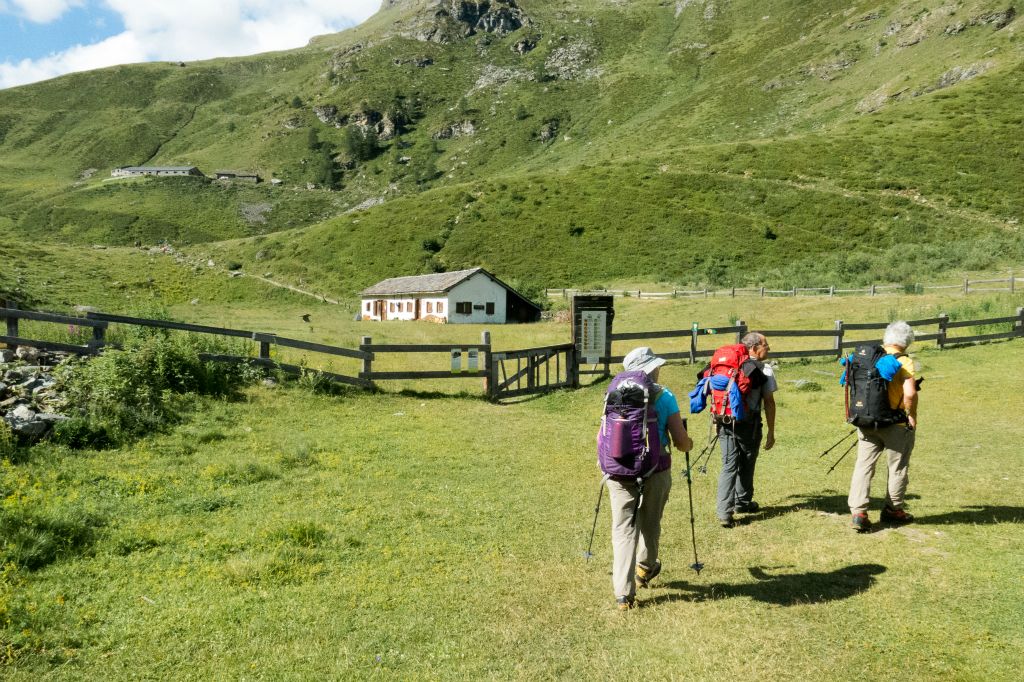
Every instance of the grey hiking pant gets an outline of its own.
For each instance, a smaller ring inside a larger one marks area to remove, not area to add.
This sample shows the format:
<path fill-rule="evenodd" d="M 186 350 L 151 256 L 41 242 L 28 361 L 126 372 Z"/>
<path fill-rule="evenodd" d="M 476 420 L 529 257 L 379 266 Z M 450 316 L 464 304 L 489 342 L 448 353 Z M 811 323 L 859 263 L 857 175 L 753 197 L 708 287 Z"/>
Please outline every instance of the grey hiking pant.
<path fill-rule="evenodd" d="M 879 457 L 885 453 L 888 470 L 887 488 L 885 504 L 896 511 L 904 506 L 904 498 L 909 481 L 909 461 L 915 442 L 916 432 L 908 428 L 906 424 L 896 424 L 879 428 L 858 428 L 858 438 L 857 459 L 854 467 L 848 499 L 848 504 L 852 514 L 862 514 L 867 512 L 869 504 L 871 483 Z"/>
<path fill-rule="evenodd" d="M 652 475 L 644 481 L 642 503 L 637 510 L 638 487 L 634 481 L 608 479 L 607 484 L 609 492 L 612 521 L 612 539 L 613 555 L 612 582 L 615 596 L 633 598 L 635 594 L 635 568 L 637 563 L 652 569 L 658 557 L 662 515 L 667 502 L 672 483 L 671 470 L 666 470 Z"/>
<path fill-rule="evenodd" d="M 762 437 L 762 425 L 759 419 L 755 421 L 742 421 L 718 425 L 718 434 L 722 457 L 722 466 L 718 482 L 716 514 L 720 520 L 729 520 L 733 515 L 736 505 L 747 505 L 753 500 L 754 488 L 754 472 Z"/>

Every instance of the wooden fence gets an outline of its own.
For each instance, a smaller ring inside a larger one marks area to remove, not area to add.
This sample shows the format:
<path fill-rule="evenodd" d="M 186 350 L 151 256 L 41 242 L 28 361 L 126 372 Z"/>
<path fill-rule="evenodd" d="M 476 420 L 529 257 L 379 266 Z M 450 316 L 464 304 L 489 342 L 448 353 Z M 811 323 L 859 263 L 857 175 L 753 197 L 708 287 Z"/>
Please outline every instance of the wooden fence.
<path fill-rule="evenodd" d="M 934 342 L 939 349 L 967 344 L 1020 337 L 1024 336 L 1024 307 L 1017 309 L 1015 315 L 953 322 L 945 313 L 936 317 L 907 321 L 915 329 L 915 342 Z M 826 347 L 773 350 L 770 357 L 777 359 L 794 359 L 824 357 L 842 357 L 844 352 L 858 345 L 871 342 L 881 342 L 881 335 L 866 334 L 862 332 L 884 331 L 890 322 L 848 323 L 837 319 L 832 330 L 790 330 L 756 329 L 771 340 L 794 338 L 827 339 Z M 711 356 L 715 348 L 725 343 L 718 337 L 732 335 L 737 343 L 750 330 L 744 321 L 738 321 L 736 325 L 704 328 L 695 323 L 689 329 L 631 332 L 612 332 L 611 342 L 662 339 L 689 339 L 689 350 L 659 353 L 665 359 L 684 360 L 692 364 Z M 1005 326 L 1009 327 L 1004 331 L 970 335 L 958 335 L 949 331 L 974 327 Z M 609 366 L 622 361 L 623 356 L 614 355 L 600 358 L 601 362 Z M 700 341 L 714 337 L 712 346 Z"/>
<path fill-rule="evenodd" d="M 371 337 L 363 336 L 357 350 L 283 337 L 271 333 L 215 327 L 92 312 L 80 317 L 46 312 L 22 310 L 10 305 L 0 307 L 0 317 L 6 321 L 6 335 L 0 336 L 0 342 L 10 347 L 25 346 L 92 356 L 106 347 L 117 347 L 106 339 L 110 325 L 130 325 L 250 340 L 258 346 L 254 355 L 202 355 L 204 359 L 221 362 L 249 363 L 300 375 L 310 369 L 273 360 L 270 353 L 273 347 L 294 349 L 360 361 L 360 370 L 350 375 L 314 370 L 331 381 L 366 388 L 373 387 L 376 381 L 442 379 L 482 379 L 485 394 L 492 400 L 534 394 L 558 388 L 579 388 L 581 375 L 607 375 L 624 357 L 619 355 L 602 356 L 591 370 L 581 367 L 580 355 L 573 343 L 518 350 L 493 351 L 489 332 L 483 331 L 480 344 L 374 344 Z M 951 321 L 947 315 L 908 321 L 915 329 L 917 342 L 933 342 L 941 349 L 959 345 L 1024 337 L 1024 306 L 1013 315 L 974 320 Z M 773 349 L 772 358 L 840 357 L 848 350 L 863 343 L 880 341 L 878 333 L 886 328 L 887 322 L 847 323 L 839 319 L 831 330 L 758 329 L 770 339 L 815 339 L 815 347 Z M 741 320 L 734 325 L 719 327 L 702 327 L 695 323 L 687 329 L 610 333 L 610 342 L 673 339 L 685 340 L 687 349 L 658 353 L 666 359 L 696 363 L 704 360 L 728 338 L 738 341 L 749 329 Z M 19 319 L 91 328 L 91 339 L 80 345 L 24 338 L 19 333 Z M 374 368 L 374 362 L 384 354 L 443 353 L 450 360 L 450 370 L 382 371 Z M 1005 327 L 999 331 L 960 336 L 957 331 L 979 327 Z"/>
<path fill-rule="evenodd" d="M 646 299 L 737 297 L 745 296 L 764 297 L 824 296 L 861 295 L 873 296 L 897 293 L 922 293 L 935 290 L 957 290 L 966 295 L 984 293 L 1016 292 L 1018 282 L 1024 282 L 1024 278 L 1017 277 L 1012 270 L 1006 278 L 988 279 L 976 279 L 964 278 L 963 283 L 944 285 L 901 284 L 872 284 L 862 288 L 815 287 L 805 288 L 775 289 L 756 287 L 712 289 L 673 289 L 669 291 L 651 291 L 619 289 L 611 290 L 545 289 L 547 298 L 570 298 L 577 295 L 598 294 Z"/>

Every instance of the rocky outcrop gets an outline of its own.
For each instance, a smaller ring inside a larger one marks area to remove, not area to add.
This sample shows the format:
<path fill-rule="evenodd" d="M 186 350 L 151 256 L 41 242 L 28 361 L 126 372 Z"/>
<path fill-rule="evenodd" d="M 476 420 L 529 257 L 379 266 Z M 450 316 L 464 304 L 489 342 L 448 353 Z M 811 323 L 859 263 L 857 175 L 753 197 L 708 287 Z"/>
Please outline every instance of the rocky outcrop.
<path fill-rule="evenodd" d="M 334 105 L 328 103 L 323 105 L 317 105 L 312 108 L 313 112 L 320 121 L 325 124 L 330 125 L 336 128 L 340 128 L 347 124 L 349 117 L 344 114 L 339 114 L 339 109 Z"/>
<path fill-rule="evenodd" d="M 434 133 L 433 139 L 453 139 L 463 137 L 470 137 L 476 135 L 476 128 L 475 123 L 471 120 L 465 120 L 458 122 L 445 124 L 441 129 Z"/>
<path fill-rule="evenodd" d="M 987 14 L 972 18 L 970 22 L 971 25 L 993 25 L 996 30 L 1002 29 L 1015 19 L 1016 15 L 1015 7 L 1011 6 L 1004 10 Z"/>
<path fill-rule="evenodd" d="M 417 16 L 400 29 L 400 34 L 420 41 L 447 44 L 481 33 L 504 36 L 530 24 L 530 19 L 514 0 L 431 0 Z M 386 9 L 399 3 L 392 2 L 382 5 Z"/>
<path fill-rule="evenodd" d="M 67 408 L 67 402 L 61 394 L 59 383 L 54 373 L 55 368 L 70 357 L 63 353 L 42 352 L 33 348 L 23 346 L 14 351 L 0 349 L 0 416 L 21 441 L 34 442 L 48 433 L 55 423 L 69 418 L 63 414 Z"/>
<path fill-rule="evenodd" d="M 548 78 L 562 80 L 586 80 L 601 76 L 601 69 L 591 66 L 597 52 L 592 45 L 585 41 L 577 40 L 558 47 L 551 51 L 544 65 L 544 73 Z"/>

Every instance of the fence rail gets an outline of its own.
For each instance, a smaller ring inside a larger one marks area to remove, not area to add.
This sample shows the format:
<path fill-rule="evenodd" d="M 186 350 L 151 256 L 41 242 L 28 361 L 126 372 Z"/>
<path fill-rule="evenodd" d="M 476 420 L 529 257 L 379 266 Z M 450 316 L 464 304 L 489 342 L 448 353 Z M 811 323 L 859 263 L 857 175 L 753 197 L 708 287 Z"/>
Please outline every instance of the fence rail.
<path fill-rule="evenodd" d="M 0 301 L 0 319 L 5 319 L 7 335 L 0 335 L 0 343 L 10 347 L 26 346 L 81 355 L 96 355 L 106 347 L 118 347 L 106 339 L 111 325 L 131 325 L 244 339 L 259 345 L 255 355 L 202 354 L 202 358 L 209 361 L 252 364 L 299 375 L 311 369 L 272 358 L 273 347 L 301 350 L 360 361 L 360 370 L 353 375 L 316 370 L 324 378 L 344 384 L 369 388 L 376 382 L 396 380 L 481 379 L 487 396 L 496 399 L 527 395 L 557 388 L 579 388 L 581 375 L 607 375 L 611 364 L 621 362 L 624 356 L 611 354 L 600 356 L 592 369 L 585 369 L 577 348 L 572 343 L 494 352 L 489 331 L 482 332 L 480 343 L 408 344 L 374 344 L 371 337 L 365 335 L 356 349 L 298 340 L 267 333 L 91 312 L 81 317 L 41 311 L 23 310 Z M 972 320 L 950 321 L 948 315 L 909 321 L 916 331 L 916 341 L 934 341 L 939 349 L 975 343 L 1024 337 L 1024 306 L 1011 315 Z M 772 339 L 816 339 L 819 347 L 783 348 L 772 351 L 773 358 L 802 358 L 841 357 L 848 348 L 880 339 L 864 338 L 863 332 L 882 331 L 888 322 L 848 323 L 837 319 L 832 330 L 763 330 Z M 688 348 L 660 353 L 665 359 L 695 363 L 711 356 L 715 348 L 706 346 L 711 339 L 716 347 L 732 334 L 737 343 L 749 329 L 743 320 L 733 325 L 705 328 L 694 322 L 688 329 L 610 332 L 608 353 L 613 342 L 676 338 L 688 341 Z M 18 334 L 21 320 L 92 328 L 92 339 L 83 345 L 27 338 Z M 383 355 L 413 353 L 446 355 L 451 369 L 380 370 Z M 969 330 L 974 328 L 985 333 L 958 336 L 949 334 L 954 330 Z"/>

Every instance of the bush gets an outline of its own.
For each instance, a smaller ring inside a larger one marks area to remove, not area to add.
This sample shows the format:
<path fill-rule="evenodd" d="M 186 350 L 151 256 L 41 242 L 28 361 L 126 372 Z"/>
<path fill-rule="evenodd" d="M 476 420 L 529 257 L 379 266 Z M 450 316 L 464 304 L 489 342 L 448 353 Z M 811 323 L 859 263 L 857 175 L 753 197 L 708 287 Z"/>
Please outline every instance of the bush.
<path fill-rule="evenodd" d="M 160 429 L 179 420 L 190 408 L 195 396 L 228 396 L 240 385 L 251 382 L 256 376 L 245 366 L 232 366 L 204 361 L 199 356 L 200 352 L 225 349 L 192 336 L 171 334 L 165 330 L 143 330 L 134 332 L 126 338 L 122 350 L 107 348 L 99 357 L 67 365 L 61 372 L 70 402 L 76 413 L 56 430 L 55 440 L 73 447 L 100 447 L 122 443 L 142 434 Z"/>

